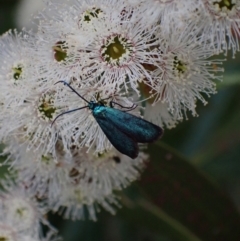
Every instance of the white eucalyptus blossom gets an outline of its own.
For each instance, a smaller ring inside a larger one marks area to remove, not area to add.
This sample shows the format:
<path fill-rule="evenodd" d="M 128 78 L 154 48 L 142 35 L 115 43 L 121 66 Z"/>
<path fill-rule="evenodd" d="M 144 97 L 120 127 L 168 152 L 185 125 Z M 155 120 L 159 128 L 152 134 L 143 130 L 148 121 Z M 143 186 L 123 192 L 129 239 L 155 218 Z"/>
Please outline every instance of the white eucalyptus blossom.
<path fill-rule="evenodd" d="M 42 149 L 44 155 L 44 150 L 48 151 L 53 149 L 56 141 L 57 133 L 50 125 L 54 117 L 58 114 L 58 110 L 61 107 L 54 107 L 54 97 L 56 97 L 54 90 L 49 90 L 43 85 L 47 82 L 40 78 L 38 70 L 32 61 L 32 56 L 35 53 L 32 49 L 30 43 L 32 40 L 30 36 L 24 33 L 8 32 L 1 39 L 1 44 L 3 49 L 2 56 L 0 59 L 1 70 L 0 75 L 0 85 L 2 90 L 1 101 L 3 110 L 1 114 L 1 126 L 5 127 L 0 129 L 0 141 L 7 141 L 11 135 L 11 137 L 16 139 L 19 145 L 23 143 L 27 143 L 28 149 Z"/>
<path fill-rule="evenodd" d="M 11 224 L 6 224 L 3 216 L 1 214 L 0 219 L 0 239 L 2 240 L 15 241 L 19 241 L 19 235 L 17 234 L 17 230 L 14 230 L 13 225 Z M 4 211 L 2 210 L 0 210 L 0 211 Z"/>
<path fill-rule="evenodd" d="M 119 207 L 119 203 L 117 197 L 112 193 L 108 195 L 104 195 L 100 189 L 92 191 L 89 184 L 85 183 L 81 185 L 76 185 L 72 184 L 63 188 L 59 197 L 55 199 L 49 199 L 49 206 L 53 212 L 56 212 L 61 215 L 66 219 L 79 220 L 88 219 L 96 221 L 97 219 L 97 213 L 103 208 L 112 214 L 115 214 L 116 210 L 116 207 Z M 94 193 L 94 198 L 90 195 Z"/>
<path fill-rule="evenodd" d="M 80 182 L 89 183 L 93 189 L 101 189 L 104 194 L 111 194 L 113 190 L 120 190 L 123 188 L 127 187 L 130 183 L 138 178 L 142 170 L 144 169 L 148 156 L 141 152 L 140 152 L 138 157 L 132 161 L 129 157 L 120 153 L 114 149 L 108 152 L 102 153 L 97 155 L 93 152 L 87 153 L 84 149 L 78 151 L 73 149 L 74 156 L 74 160 L 76 164 L 77 178 L 81 178 Z"/>
<path fill-rule="evenodd" d="M 178 116 L 177 117 L 177 112 L 173 112 L 172 114 L 169 110 L 168 105 L 166 102 L 157 101 L 159 102 L 155 103 L 154 104 L 149 101 L 147 101 L 146 104 L 144 111 L 144 117 L 149 121 L 158 125 L 162 127 L 166 127 L 167 129 L 171 129 L 176 127 L 178 123 L 182 121 L 184 119 Z"/>
<path fill-rule="evenodd" d="M 137 179 L 144 168 L 147 156 L 141 152 L 136 159 L 132 160 L 128 157 L 114 150 L 96 156 L 93 152 L 86 154 L 85 150 L 78 150 L 74 148 L 73 150 L 74 156 L 75 166 L 71 173 L 72 181 L 71 185 L 63 185 L 61 190 L 59 190 L 59 194 L 53 198 L 49 197 L 49 205 L 50 209 L 63 213 L 66 218 L 77 219 L 85 219 L 84 210 L 88 210 L 88 215 L 90 219 L 96 220 L 96 214 L 101 206 L 102 207 L 111 213 L 115 213 L 115 207 L 119 205 L 117 198 L 113 193 L 113 192 L 127 187 L 131 182 Z"/>
<path fill-rule="evenodd" d="M 183 31 L 179 31 L 172 26 L 171 34 L 160 35 L 159 54 L 161 57 L 159 61 L 162 69 L 155 69 L 153 75 L 155 78 L 155 86 L 152 86 L 152 92 L 155 97 L 155 102 L 160 101 L 168 104 L 168 109 L 172 115 L 176 116 L 179 120 L 183 118 L 183 112 L 189 110 L 194 115 L 196 115 L 196 111 L 197 101 L 200 100 L 204 105 L 208 102 L 204 99 L 204 95 L 209 97 L 212 94 L 216 93 L 216 85 L 215 80 L 219 81 L 223 79 L 219 73 L 223 72 L 223 68 L 218 67 L 222 64 L 223 60 L 217 59 L 209 59 L 215 54 L 214 49 L 208 48 L 202 46 L 195 31 L 187 28 Z"/>
<path fill-rule="evenodd" d="M 1 216 L 0 217 L 0 238 L 1 240 L 14 241 L 58 241 L 62 240 L 56 234 L 56 233 L 49 231 L 45 237 L 39 237 L 36 235 L 31 236 L 30 234 L 26 233 L 22 233 L 18 232 L 18 230 L 13 227 L 13 223 L 6 223 L 5 217 Z M 2 214 L 4 213 L 3 211 Z"/>
<path fill-rule="evenodd" d="M 179 1 L 166 1 L 165 5 L 166 5 L 163 9 L 161 16 L 161 22 L 160 24 L 162 28 L 162 31 L 166 32 L 171 34 L 171 26 L 174 26 L 175 29 L 178 29 L 182 31 L 188 27 L 189 28 L 191 26 L 199 31 L 201 30 L 202 15 L 199 9 L 200 9 L 200 1 L 198 0 L 181 0 Z"/>
<path fill-rule="evenodd" d="M 31 88 L 31 85 L 29 85 L 29 89 L 30 93 L 24 97 L 24 101 L 23 101 L 16 106 L 11 105 L 11 111 L 8 111 L 9 107 L 2 115 L 2 124 L 5 128 L 0 129 L 0 134 L 1 138 L 9 143 L 9 147 L 17 149 L 22 148 L 21 145 L 26 144 L 27 150 L 40 150 L 39 155 L 41 156 L 46 154 L 50 152 L 54 154 L 55 144 L 58 138 L 58 134 L 61 128 L 57 129 L 51 127 L 51 124 L 54 119 L 61 111 L 62 106 L 57 105 L 60 104 L 54 99 L 58 97 L 55 90 L 41 90 L 41 88 Z M 11 141 L 8 141 L 10 135 L 11 137 Z M 15 145 L 17 141 L 18 145 Z M 38 158 L 37 156 L 34 157 Z M 11 148 L 10 151 L 11 154 Z"/>
<path fill-rule="evenodd" d="M 35 237 L 41 237 L 42 233 L 40 223 L 47 225 L 49 225 L 48 221 L 43 217 L 46 213 L 46 209 L 42 203 L 36 201 L 37 200 L 33 195 L 29 193 L 25 186 L 21 184 L 17 185 L 12 181 L 11 182 L 9 178 L 2 181 L 1 184 L 5 190 L 0 192 L 1 212 L 0 216 L 4 216 L 4 223 L 12 226 L 18 235 L 28 236 Z"/>
<path fill-rule="evenodd" d="M 38 25 L 38 21 L 36 21 L 36 18 L 34 18 L 38 13 L 44 9 L 46 2 L 46 1 L 41 0 L 37 1 L 27 0 L 22 0 L 18 2 L 18 5 L 16 9 L 15 18 L 15 23 L 18 27 L 20 29 L 25 28 L 30 29 L 34 29 L 32 30 L 37 31 Z M 74 0 L 67 0 L 68 2 L 70 4 L 74 2 Z M 66 0 L 58 0 L 58 4 L 60 2 L 65 2 Z"/>
<path fill-rule="evenodd" d="M 58 211 L 62 212 L 62 207 L 66 207 L 65 217 L 75 219 L 84 218 L 84 208 L 89 209 L 89 218 L 96 220 L 97 206 L 101 206 L 112 213 L 116 212 L 114 207 L 118 204 L 117 200 L 113 192 L 127 187 L 132 182 L 137 179 L 144 168 L 148 156 L 140 152 L 138 157 L 133 160 L 126 156 L 114 150 L 96 153 L 94 148 L 87 150 L 89 148 L 80 148 L 72 143 L 71 150 L 71 155 L 64 153 L 61 142 L 59 140 L 56 146 L 56 159 L 50 153 L 47 155 L 41 155 L 36 152 L 30 151 L 26 152 L 26 146 L 22 145 L 17 151 L 13 143 L 6 148 L 5 153 L 12 153 L 8 158 L 12 160 L 8 163 L 18 171 L 17 179 L 18 183 L 22 183 L 31 195 L 39 198 L 45 200 L 45 208 L 48 210 Z M 9 150 L 15 150 L 15 152 Z"/>
<path fill-rule="evenodd" d="M 9 156 L 10 161 L 8 163 L 16 170 L 18 170 L 17 181 L 24 184 L 28 191 L 34 196 L 36 196 L 40 199 L 44 199 L 47 197 L 54 197 L 58 193 L 62 186 L 72 183 L 71 173 L 74 168 L 74 165 L 70 158 L 66 156 L 62 148 L 61 140 L 56 143 L 56 156 L 50 153 L 43 155 L 41 151 L 26 151 L 27 147 L 23 145 L 18 150 L 12 146 L 8 145 L 8 147 L 4 149 L 6 153 L 11 153 Z M 14 144 L 17 145 L 17 143 Z"/>
<path fill-rule="evenodd" d="M 160 22 L 165 15 L 167 16 L 168 15 L 181 9 L 181 12 L 184 9 L 186 1 L 180 0 L 152 0 L 148 1 L 144 0 L 142 5 L 145 6 L 146 10 L 146 14 L 149 15 L 149 19 L 151 19 L 151 21 L 156 21 Z"/>
<path fill-rule="evenodd" d="M 29 57 L 33 55 L 33 52 L 30 53 L 31 47 L 30 49 L 29 41 L 34 37 L 30 33 L 24 32 L 19 33 L 15 30 L 11 31 L 11 30 L 1 36 L 0 41 L 1 54 L 0 63 L 0 85 L 2 93 L 1 94 L 1 101 L 4 103 L 3 108 L 9 112 L 15 112 L 14 106 L 18 106 L 20 104 L 24 101 L 25 97 L 30 91 L 26 86 L 29 86 L 29 83 L 36 80 L 37 75 L 33 66 L 31 62 L 31 57 Z"/>
<path fill-rule="evenodd" d="M 151 64 L 155 64 L 153 56 L 157 54 L 155 50 L 156 41 L 154 36 L 155 26 L 150 29 L 150 27 L 146 26 L 146 22 L 140 21 L 134 22 L 123 20 L 125 21 L 113 21 L 104 19 L 99 21 L 95 24 L 96 34 L 93 41 L 84 49 L 79 46 L 78 56 L 75 56 L 79 59 L 82 51 L 86 51 L 85 58 L 86 64 L 83 68 L 87 71 L 88 75 L 90 73 L 89 77 L 96 81 L 98 86 L 107 86 L 113 84 L 117 87 L 124 86 L 126 92 L 128 92 L 130 88 L 139 94 L 138 86 L 139 82 L 145 81 L 152 82 L 152 78 L 149 72 L 144 65 Z"/>
<path fill-rule="evenodd" d="M 123 84 L 127 92 L 130 87 L 139 94 L 138 86 L 138 82 L 144 81 L 147 78 L 151 82 L 151 76 L 144 65 L 147 64 L 154 64 L 154 60 L 152 56 L 157 54 L 155 48 L 154 32 L 158 26 L 151 24 L 147 24 L 143 19 L 135 18 L 139 12 L 131 12 L 132 8 L 128 9 L 124 1 L 122 7 L 114 1 L 109 1 L 104 8 L 103 4 L 92 1 L 82 2 L 76 1 L 76 5 L 67 9 L 53 9 L 56 10 L 50 25 L 45 23 L 45 19 L 40 23 L 39 34 L 51 32 L 52 36 L 58 36 L 55 42 L 51 43 L 49 49 L 61 42 L 61 46 L 58 46 L 66 56 L 61 60 L 70 70 L 66 73 L 80 82 L 78 83 L 85 84 L 90 82 L 100 87 L 104 86 L 106 88 L 114 83 L 117 88 Z M 52 68 L 48 72 L 50 77 L 55 72 L 56 68 Z M 39 51 L 44 54 L 47 51 Z M 90 14 L 91 18 L 85 16 Z M 60 74 L 61 70 L 56 72 Z"/>
<path fill-rule="evenodd" d="M 5 145 L 2 155 L 8 155 L 6 162 L 14 172 L 17 185 L 10 181 L 2 182 L 5 190 L 0 193 L 0 240 L 19 241 L 57 241 L 58 237 L 50 231 L 46 237 L 41 236 L 40 224 L 44 223 L 51 229 L 50 225 L 43 216 L 49 211 L 61 213 L 65 218 L 80 219 L 87 217 L 96 221 L 98 211 L 103 208 L 114 214 L 120 203 L 114 192 L 125 188 L 138 178 L 143 170 L 148 156 L 142 152 L 134 160 L 114 149 L 91 112 L 91 102 L 131 113 L 136 116 L 141 116 L 163 128 L 173 128 L 191 112 L 196 117 L 196 108 L 199 102 L 206 104 L 206 97 L 216 93 L 216 81 L 222 80 L 220 67 L 222 60 L 213 56 L 231 48 L 234 54 L 239 50 L 240 5 L 239 1 L 203 0 L 72 0 L 68 2 L 53 0 L 46 2 L 45 8 L 35 18 L 39 22 L 37 33 L 10 31 L 0 37 L 0 90 L 0 139 Z"/>
<path fill-rule="evenodd" d="M 154 24 L 156 23 L 163 24 L 166 29 L 168 28 L 168 23 L 175 21 L 176 26 L 177 25 L 181 23 L 184 19 L 184 23 L 188 18 L 188 22 L 192 21 L 192 15 L 194 11 L 197 7 L 199 5 L 198 0 L 143 0 L 139 1 L 133 0 L 127 0 L 128 4 L 133 7 L 133 12 L 137 7 L 139 12 L 141 10 L 143 15 L 144 13 L 144 17 L 148 23 L 149 25 L 150 23 Z"/>
<path fill-rule="evenodd" d="M 200 11 L 204 14 L 202 19 L 205 19 L 202 21 L 203 27 L 202 39 L 207 43 L 205 44 L 214 46 L 218 52 L 224 51 L 226 55 L 228 50 L 232 49 L 233 57 L 238 50 L 239 52 L 240 22 L 240 0 L 229 0 L 225 1 L 221 0 L 201 0 L 202 5 Z"/>
<path fill-rule="evenodd" d="M 44 80 L 48 82 L 49 87 L 53 86 L 56 82 L 60 80 L 64 80 L 68 81 L 71 77 L 79 78 L 82 71 L 81 67 L 78 60 L 74 59 L 69 50 L 66 41 L 66 33 L 62 33 L 62 31 L 56 32 L 47 32 L 44 31 L 37 33 L 37 39 L 34 44 L 33 47 L 36 53 L 34 57 L 35 66 L 39 71 L 39 76 Z"/>
<path fill-rule="evenodd" d="M 88 83 L 90 81 L 89 76 L 86 70 L 86 66 L 88 66 L 88 59 L 85 59 L 86 51 L 80 49 L 86 47 L 90 42 L 95 41 L 96 31 L 94 24 L 102 19 L 104 24 L 106 22 L 105 17 L 109 18 L 116 12 L 118 17 L 120 5 L 111 0 L 99 1 L 92 0 L 84 1 L 75 0 L 70 7 L 62 2 L 49 2 L 45 10 L 41 12 L 37 18 L 40 23 L 37 36 L 38 40 L 35 45 L 37 64 L 42 71 L 43 77 L 49 80 L 53 80 L 54 83 L 59 80 L 64 80 L 68 81 L 71 77 L 77 79 L 82 84 L 84 80 Z M 81 51 L 81 56 L 77 53 Z"/>

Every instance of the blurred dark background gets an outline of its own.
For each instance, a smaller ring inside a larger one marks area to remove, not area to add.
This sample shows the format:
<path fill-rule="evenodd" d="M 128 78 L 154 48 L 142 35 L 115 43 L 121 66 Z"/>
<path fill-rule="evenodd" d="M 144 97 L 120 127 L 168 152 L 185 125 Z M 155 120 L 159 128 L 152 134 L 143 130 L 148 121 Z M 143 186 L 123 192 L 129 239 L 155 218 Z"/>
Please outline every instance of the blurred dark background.
<path fill-rule="evenodd" d="M 6 31 L 10 28 L 12 28 L 16 27 L 16 25 L 14 20 L 15 8 L 16 10 L 18 3 L 19 5 L 20 0 L 0 0 L 0 32 L 2 33 Z"/>
<path fill-rule="evenodd" d="M 200 103 L 198 109 L 199 117 L 192 118 L 189 114 L 189 120 L 182 122 L 174 129 L 170 130 L 166 130 L 162 142 L 170 146 L 186 158 L 195 167 L 205 174 L 224 192 L 229 196 L 238 210 L 240 210 L 240 100 L 239 96 L 240 90 L 240 54 L 237 55 L 235 59 L 231 59 L 231 54 L 229 54 L 228 61 L 224 63 L 225 70 L 223 82 L 218 84 L 218 93 L 210 98 L 207 106 L 202 106 Z M 61 220 L 57 215 L 52 215 L 50 218 L 60 231 L 65 240 L 78 241 L 76 240 L 93 241 L 101 240 L 104 241 L 132 240 L 147 241 L 169 241 L 173 240 L 168 235 L 154 232 L 147 228 L 142 228 L 135 223 L 127 222 L 118 215 L 112 216 L 104 211 L 98 215 L 99 222 L 85 221 L 80 221 L 74 222 Z M 16 22 L 17 10 L 20 0 L 0 0 L 0 34 L 11 28 L 15 28 L 22 29 Z M 131 195 L 132 189 L 130 188 L 125 192 Z M 30 0 L 37 4 L 39 0 Z M 230 237 L 227 241 L 235 240 Z M 179 194 L 175 193 L 176 197 Z"/>

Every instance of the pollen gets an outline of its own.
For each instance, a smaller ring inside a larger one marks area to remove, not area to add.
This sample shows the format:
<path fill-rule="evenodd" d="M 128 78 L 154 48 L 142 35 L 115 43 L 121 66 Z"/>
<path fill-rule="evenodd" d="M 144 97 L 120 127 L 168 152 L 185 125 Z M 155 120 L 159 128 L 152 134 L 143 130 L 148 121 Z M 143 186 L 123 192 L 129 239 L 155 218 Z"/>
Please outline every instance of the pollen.
<path fill-rule="evenodd" d="M 134 53 L 134 51 L 133 44 L 126 37 L 119 35 L 114 35 L 106 39 L 105 44 L 101 46 L 101 51 L 102 57 L 108 64 L 120 66 L 125 64 L 131 60 Z"/>
<path fill-rule="evenodd" d="M 13 79 L 15 80 L 19 80 L 21 78 L 23 70 L 23 66 L 19 64 L 18 66 L 12 68 L 13 74 Z"/>
<path fill-rule="evenodd" d="M 224 8 L 227 8 L 228 10 L 232 10 L 232 8 L 237 4 L 234 4 L 232 0 L 223 0 L 219 1 L 216 1 L 212 4 L 220 6 L 218 7 L 222 9 Z"/>
<path fill-rule="evenodd" d="M 176 71 L 180 74 L 184 74 L 187 70 L 187 65 L 183 63 L 185 62 L 178 60 L 178 57 L 176 56 L 175 55 L 173 63 L 174 65 L 173 70 Z"/>
<path fill-rule="evenodd" d="M 16 238 L 16 231 L 10 227 L 11 226 L 1 224 L 0 227 L 0 241 L 14 241 L 18 240 Z"/>
<path fill-rule="evenodd" d="M 66 42 L 60 41 L 58 42 L 57 42 L 55 46 L 52 47 L 52 48 L 54 52 L 54 56 L 55 60 L 59 62 L 64 61 L 66 60 L 67 56 L 67 51 Z"/>
<path fill-rule="evenodd" d="M 101 13 L 103 13 L 103 11 L 101 9 L 93 7 L 93 8 L 84 12 L 83 17 L 84 21 L 89 23 L 93 18 L 98 18 Z"/>
<path fill-rule="evenodd" d="M 51 158 L 45 155 L 42 155 L 41 159 L 42 163 L 43 163 L 47 165 L 49 165 L 51 161 Z"/>
<path fill-rule="evenodd" d="M 43 120 L 53 120 L 57 114 L 56 115 L 57 109 L 58 108 L 54 107 L 54 97 L 55 97 L 54 93 L 45 93 L 40 97 L 39 101 L 39 105 L 38 108 L 39 113 Z"/>
<path fill-rule="evenodd" d="M 120 53 L 119 49 L 115 46 L 113 46 L 113 50 L 116 54 Z"/>

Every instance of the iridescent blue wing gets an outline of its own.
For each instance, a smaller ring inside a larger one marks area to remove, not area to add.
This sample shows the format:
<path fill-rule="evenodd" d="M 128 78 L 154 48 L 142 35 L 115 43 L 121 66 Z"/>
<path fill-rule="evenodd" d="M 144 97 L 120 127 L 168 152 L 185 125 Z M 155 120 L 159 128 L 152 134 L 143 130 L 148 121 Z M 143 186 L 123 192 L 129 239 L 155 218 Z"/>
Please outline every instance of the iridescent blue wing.
<path fill-rule="evenodd" d="M 123 111 L 116 109 L 108 107 L 103 107 L 105 108 L 104 113 L 104 118 L 108 120 L 108 122 L 110 122 L 120 131 L 124 133 L 129 137 L 137 142 L 142 143 L 147 143 L 152 142 L 156 140 L 161 137 L 163 133 L 163 129 L 162 129 L 158 126 L 150 122 L 138 117 Z"/>
<path fill-rule="evenodd" d="M 108 139 L 115 148 L 120 152 L 134 159 L 135 158 L 138 156 L 139 149 L 138 148 L 137 142 L 130 137 L 119 129 L 108 119 L 101 117 L 97 118 L 99 117 L 95 115 L 94 116 L 97 122 Z"/>

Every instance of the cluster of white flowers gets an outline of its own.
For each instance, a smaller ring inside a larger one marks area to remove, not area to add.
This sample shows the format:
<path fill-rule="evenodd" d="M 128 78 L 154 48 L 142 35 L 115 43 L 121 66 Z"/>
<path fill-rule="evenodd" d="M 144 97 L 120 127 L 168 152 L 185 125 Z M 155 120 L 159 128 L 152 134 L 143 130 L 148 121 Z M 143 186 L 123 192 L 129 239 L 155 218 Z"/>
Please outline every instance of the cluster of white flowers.
<path fill-rule="evenodd" d="M 60 240 L 56 235 L 56 231 L 48 222 L 44 217 L 47 211 L 44 204 L 37 201 L 37 198 L 33 194 L 29 193 L 23 185 L 19 185 L 12 182 L 9 178 L 1 182 L 3 189 L 0 193 L 0 240 L 19 241 L 19 240 L 28 241 L 56 241 Z M 47 226 L 49 230 L 46 236 L 43 234 L 42 225 Z"/>
<path fill-rule="evenodd" d="M 196 108 L 199 103 L 207 104 L 206 98 L 216 92 L 216 81 L 221 81 L 223 69 L 221 65 L 223 60 L 215 56 L 220 53 L 226 54 L 230 48 L 234 56 L 239 49 L 240 25 L 240 1 L 236 0 L 107 0 L 74 0 L 70 2 L 53 0 L 46 2 L 46 7 L 36 17 L 39 23 L 37 33 L 24 30 L 22 32 L 10 31 L 0 36 L 0 86 L 1 90 L 0 101 L 1 114 L 0 119 L 0 141 L 5 144 L 4 155 L 9 155 L 6 161 L 17 173 L 16 182 L 22 184 L 32 196 L 44 201 L 45 209 L 62 213 L 65 217 L 75 219 L 84 218 L 85 207 L 91 219 L 96 220 L 96 210 L 101 206 L 113 213 L 118 202 L 112 191 L 122 189 L 138 178 L 145 165 L 148 156 L 142 152 L 133 160 L 115 150 L 93 117 L 89 108 L 62 115 L 53 123 L 54 119 L 61 113 L 88 105 L 65 85 L 55 83 L 63 80 L 70 84 L 85 100 L 97 102 L 104 99 L 104 105 L 109 106 L 111 100 L 118 104 L 114 108 L 130 107 L 134 104 L 139 105 L 130 113 L 141 116 L 164 128 L 172 128 L 189 115 L 197 116 Z"/>

